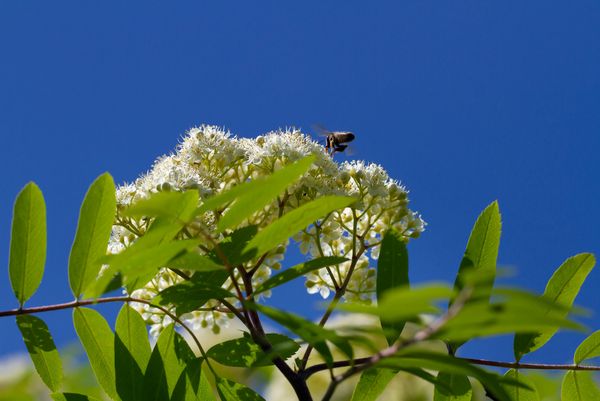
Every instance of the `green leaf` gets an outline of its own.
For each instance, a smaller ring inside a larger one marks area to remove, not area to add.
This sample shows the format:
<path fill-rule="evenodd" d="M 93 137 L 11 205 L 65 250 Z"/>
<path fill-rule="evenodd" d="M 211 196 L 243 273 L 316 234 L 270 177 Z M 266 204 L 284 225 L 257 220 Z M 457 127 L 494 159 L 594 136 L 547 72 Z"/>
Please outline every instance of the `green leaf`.
<path fill-rule="evenodd" d="M 222 400 L 223 401 L 265 401 L 262 397 L 255 392 L 249 388 L 239 383 L 237 383 L 227 379 L 220 378 L 217 382 L 217 390 Z"/>
<path fill-rule="evenodd" d="M 600 356 L 600 329 L 586 338 L 578 347 L 575 352 L 574 359 L 574 364 L 580 364 L 582 361 Z"/>
<path fill-rule="evenodd" d="M 179 316 L 197 309 L 212 299 L 222 300 L 228 298 L 235 298 L 235 295 L 223 288 L 215 286 L 205 283 L 201 283 L 193 281 L 186 281 L 167 288 L 159 293 L 152 301 L 161 305 L 172 305 L 176 307 L 176 314 Z"/>
<path fill-rule="evenodd" d="M 85 293 L 91 297 L 95 297 L 101 295 L 106 289 L 117 273 L 121 273 L 121 283 L 131 292 L 143 286 L 154 277 L 160 268 L 166 266 L 174 258 L 185 252 L 196 248 L 199 243 L 199 239 L 192 239 L 188 240 L 180 240 L 156 244 L 152 247 L 138 246 L 138 242 L 116 255 L 111 255 L 103 260 L 110 265 Z"/>
<path fill-rule="evenodd" d="M 186 367 L 180 376 L 170 401 L 217 401 L 212 391 L 212 387 L 206 376 L 201 368 L 202 359 L 198 358 L 187 363 Z"/>
<path fill-rule="evenodd" d="M 162 331 L 152 352 L 144 377 L 144 395 L 143 400 L 156 401 L 168 400 L 174 391 L 180 376 L 184 370 L 188 362 L 196 358 L 184 339 L 174 330 L 174 325 L 170 325 Z"/>
<path fill-rule="evenodd" d="M 144 217 L 161 217 L 173 221 L 178 220 L 184 222 L 190 221 L 194 214 L 196 208 L 199 202 L 199 193 L 195 190 L 189 190 L 184 192 L 159 192 L 146 199 L 142 199 L 123 211 L 123 216 L 130 216 L 139 218 Z"/>
<path fill-rule="evenodd" d="M 518 371 L 513 369 L 510 369 L 505 373 L 504 377 L 517 381 L 524 386 L 520 386 L 510 385 L 506 384 L 503 386 L 509 396 L 508 401 L 539 401 L 540 399 L 536 388 L 533 382 L 527 379 L 527 377 L 522 374 Z"/>
<path fill-rule="evenodd" d="M 113 179 L 108 173 L 104 173 L 95 180 L 90 187 L 83 201 L 80 212 L 78 226 L 69 259 L 69 282 L 73 293 L 76 298 L 80 297 L 87 286 L 96 278 L 101 267 L 100 259 L 106 252 L 116 212 L 116 192 Z"/>
<path fill-rule="evenodd" d="M 478 217 L 471 232 L 464 255 L 461 261 L 455 283 L 455 289 L 458 294 L 468 283 L 470 277 L 474 274 L 487 277 L 489 279 L 482 282 L 477 283 L 474 294 L 481 298 L 487 298 L 493 286 L 496 270 L 496 266 L 501 234 L 501 217 L 497 200 L 488 205 Z M 449 345 L 453 354 L 463 343 L 454 343 Z M 451 305 L 455 301 L 451 300 Z"/>
<path fill-rule="evenodd" d="M 114 342 L 114 335 L 108 324 L 98 312 L 92 309 L 86 308 L 76 308 L 73 312 L 73 317 L 75 329 L 88 357 L 90 363 L 98 382 L 109 396 L 114 399 L 118 399 L 115 383 L 116 382 L 115 367 Z"/>
<path fill-rule="evenodd" d="M 437 374 L 440 382 L 445 384 L 445 387 L 441 386 L 436 386 L 434 390 L 434 401 L 471 401 L 472 397 L 472 388 L 467 376 L 454 374 L 445 372 L 441 372 Z"/>
<path fill-rule="evenodd" d="M 544 293 L 544 297 L 564 306 L 570 307 L 572 304 L 587 276 L 595 265 L 595 259 L 593 255 L 588 253 L 582 253 L 567 259 L 555 272 L 548 282 Z M 538 349 L 546 343 L 556 333 L 557 328 L 552 328 L 529 334 L 516 334 L 514 341 L 514 352 L 517 362 L 524 355 Z M 564 312 L 565 317 L 568 312 Z"/>
<path fill-rule="evenodd" d="M 338 335 L 335 331 L 324 328 L 301 317 L 294 314 L 263 305 L 255 304 L 246 304 L 247 307 L 257 310 L 292 331 L 305 341 L 314 347 L 315 350 L 321 354 L 327 364 L 333 363 L 333 357 L 326 342 L 330 342 L 351 359 L 353 355 L 353 351 L 348 338 Z"/>
<path fill-rule="evenodd" d="M 347 304 L 339 305 L 339 309 L 359 313 L 366 313 L 379 316 L 381 320 L 388 322 L 401 322 L 415 317 L 423 313 L 437 313 L 440 309 L 434 305 L 440 301 L 446 300 L 452 296 L 453 291 L 443 284 L 432 284 L 428 286 L 410 288 L 402 287 L 388 290 L 382 297 L 377 306 L 366 305 L 362 304 Z"/>
<path fill-rule="evenodd" d="M 460 375 L 472 377 L 479 381 L 495 396 L 500 399 L 504 400 L 509 398 L 501 383 L 514 383 L 514 381 L 504 378 L 475 366 L 461 359 L 449 355 L 423 350 L 415 350 L 409 348 L 399 352 L 393 357 L 382 359 L 380 363 L 375 366 L 400 369 L 413 368 L 417 368 Z"/>
<path fill-rule="evenodd" d="M 46 209 L 44 199 L 41 191 L 35 183 L 30 182 L 21 190 L 16 199 L 14 206 L 10 246 L 9 267 L 9 275 L 13 291 L 21 306 L 30 298 L 39 286 L 43 276 L 46 253 L 47 240 L 46 235 Z"/>
<path fill-rule="evenodd" d="M 382 301 L 386 292 L 399 287 L 408 288 L 409 284 L 408 269 L 408 252 L 400 234 L 394 230 L 390 230 L 386 232 L 382 241 L 380 253 L 377 266 L 377 273 L 376 292 L 378 301 Z M 393 344 L 399 337 L 406 322 L 401 320 L 392 322 L 381 320 L 380 322 L 383 329 L 386 333 L 386 339 L 389 345 Z M 402 308 L 405 306 L 398 303 L 397 308 Z"/>
<path fill-rule="evenodd" d="M 214 261 L 221 264 L 225 264 L 225 260 L 222 260 L 223 254 L 225 257 L 229 266 L 236 266 L 252 259 L 257 253 L 253 251 L 247 252 L 244 250 L 247 245 L 255 236 L 258 231 L 258 227 L 254 225 L 239 228 L 228 235 L 219 243 L 220 254 L 213 250 L 209 255 Z"/>
<path fill-rule="evenodd" d="M 547 299 L 523 291 L 508 289 L 495 289 L 493 293 L 492 301 L 488 303 L 487 299 L 470 301 L 436 333 L 434 337 L 456 341 L 462 341 L 477 337 L 513 333 L 526 333 L 539 330 L 554 329 L 558 327 L 564 327 L 572 329 L 583 329 L 580 325 L 567 319 L 566 314 L 568 309 Z"/>
<path fill-rule="evenodd" d="M 273 276 L 261 284 L 255 289 L 254 293 L 258 294 L 269 290 L 310 272 L 319 269 L 329 266 L 336 265 L 349 260 L 346 258 L 335 256 L 325 256 L 327 257 L 322 257 L 296 265 L 278 274 Z"/>
<path fill-rule="evenodd" d="M 52 395 L 51 393 L 51 398 L 55 401 L 100 401 L 99 399 L 89 396 L 81 394 L 73 393 L 53 393 Z"/>
<path fill-rule="evenodd" d="M 120 398 L 124 401 L 135 401 L 142 398 L 143 388 L 143 376 L 150 358 L 151 350 L 145 323 L 137 311 L 125 304 L 118 315 L 115 327 L 115 340 L 114 344 L 115 350 L 116 388 Z"/>
<path fill-rule="evenodd" d="M 396 375 L 397 371 L 389 369 L 370 368 L 364 371 L 361 375 L 358 383 L 354 390 L 352 397 L 352 401 L 376 401 L 379 396 L 383 393 L 388 384 Z"/>
<path fill-rule="evenodd" d="M 263 352 L 258 344 L 257 345 L 246 332 L 243 337 L 223 342 L 214 346 L 207 351 L 207 355 L 219 363 L 227 366 L 244 367 L 251 367 L 268 366 L 272 365 L 271 358 L 277 356 L 285 360 L 295 354 L 300 347 L 296 342 L 281 334 L 270 333 L 266 334 L 266 340 L 272 345 L 273 349 L 268 355 Z"/>
<path fill-rule="evenodd" d="M 258 179 L 247 183 L 244 190 L 221 218 L 217 225 L 217 231 L 221 232 L 229 228 L 235 227 L 253 214 L 271 203 L 290 185 L 303 175 L 311 166 L 315 159 L 315 155 L 310 155 L 300 160 L 277 171 L 264 179 Z"/>
<path fill-rule="evenodd" d="M 26 346 L 36 370 L 43 381 L 51 391 L 55 392 L 59 390 L 61 386 L 63 376 L 62 365 L 59 354 L 48 328 L 44 321 L 32 315 L 20 315 L 15 318 L 22 335 Z"/>
<path fill-rule="evenodd" d="M 561 401 L 583 401 L 600 400 L 600 392 L 592 376 L 591 372 L 585 371 L 570 371 L 566 373 L 562 383 L 561 392 Z"/>
<path fill-rule="evenodd" d="M 250 242 L 246 247 L 246 251 L 250 251 L 256 248 L 256 254 L 261 255 L 276 247 L 278 245 L 284 242 L 290 237 L 322 217 L 335 210 L 342 209 L 354 203 L 357 199 L 341 196 L 325 196 L 307 203 L 287 213 L 260 231 Z"/>
<path fill-rule="evenodd" d="M 174 269 L 180 269 L 194 271 L 202 271 L 223 270 L 224 266 L 215 262 L 215 261 L 207 256 L 201 255 L 195 251 L 191 251 L 184 254 L 175 258 L 168 262 L 168 267 Z"/>

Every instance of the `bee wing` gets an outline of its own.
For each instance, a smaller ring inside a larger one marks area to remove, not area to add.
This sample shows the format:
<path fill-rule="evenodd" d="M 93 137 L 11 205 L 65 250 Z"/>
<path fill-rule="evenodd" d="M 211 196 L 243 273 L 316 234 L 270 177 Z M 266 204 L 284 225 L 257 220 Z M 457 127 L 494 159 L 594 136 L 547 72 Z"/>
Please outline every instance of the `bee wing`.
<path fill-rule="evenodd" d="M 319 136 L 324 137 L 328 136 L 331 132 L 331 131 L 321 124 L 312 124 L 311 127 L 315 133 Z"/>

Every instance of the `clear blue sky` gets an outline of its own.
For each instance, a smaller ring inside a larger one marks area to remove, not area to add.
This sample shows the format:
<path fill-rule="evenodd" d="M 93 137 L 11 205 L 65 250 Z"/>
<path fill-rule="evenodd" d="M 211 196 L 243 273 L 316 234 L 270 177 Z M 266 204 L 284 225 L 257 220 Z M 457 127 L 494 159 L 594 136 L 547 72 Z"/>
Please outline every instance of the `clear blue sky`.
<path fill-rule="evenodd" d="M 221 125 L 242 136 L 254 136 L 279 127 L 295 126 L 307 129 L 316 122 L 357 133 L 355 157 L 382 164 L 411 190 L 411 206 L 429 222 L 425 235 L 410 245 L 412 281 L 453 280 L 471 227 L 478 213 L 490 202 L 498 198 L 504 221 L 499 264 L 516 267 L 518 275 L 503 281 L 541 291 L 555 268 L 567 257 L 582 251 L 600 252 L 600 3 L 591 0 L 574 2 L 539 1 L 365 2 L 261 2 L 261 7 L 245 2 L 140 2 L 122 2 L 108 7 L 96 2 L 1 2 L 0 7 L 0 115 L 2 190 L 0 202 L 0 260 L 7 261 L 12 202 L 20 187 L 34 179 L 45 193 L 48 211 L 49 241 L 47 268 L 42 286 L 29 305 L 69 301 L 66 264 L 81 201 L 89 183 L 103 171 L 110 171 L 118 182 L 132 180 L 149 167 L 156 157 L 171 150 L 187 128 L 204 123 Z M 566 362 L 583 334 L 557 336 L 552 342 L 552 351 L 532 354 L 537 361 Z M 577 302 L 599 311 L 586 322 L 593 328 L 600 328 L 600 271 L 593 271 Z M 44 314 L 60 347 L 74 341 L 70 311 Z M 503 359 L 512 358 L 510 338 L 491 346 L 487 343 L 466 346 L 462 354 Z M 25 350 L 12 319 L 2 319 L 0 355 Z M 317 300 L 294 288 L 273 298 L 297 311 Z M 6 272 L 0 280 L 0 309 L 15 307 Z"/>

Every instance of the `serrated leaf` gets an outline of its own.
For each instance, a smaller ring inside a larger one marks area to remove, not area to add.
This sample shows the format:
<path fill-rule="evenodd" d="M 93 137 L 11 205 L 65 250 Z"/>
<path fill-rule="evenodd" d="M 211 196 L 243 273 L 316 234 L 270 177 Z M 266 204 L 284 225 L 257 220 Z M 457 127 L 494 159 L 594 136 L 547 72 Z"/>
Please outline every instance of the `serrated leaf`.
<path fill-rule="evenodd" d="M 346 258 L 335 256 L 325 256 L 327 257 L 322 257 L 296 265 L 280 273 L 273 276 L 261 284 L 255 289 L 254 293 L 258 294 L 276 287 L 315 270 L 330 266 L 336 265 L 349 260 Z"/>
<path fill-rule="evenodd" d="M 303 205 L 287 213 L 260 231 L 250 242 L 246 247 L 245 251 L 248 252 L 255 250 L 255 254 L 261 255 L 276 247 L 298 232 L 334 210 L 342 209 L 357 201 L 353 198 L 341 196 L 324 196 Z"/>
<path fill-rule="evenodd" d="M 437 313 L 440 309 L 435 305 L 441 301 L 446 300 L 452 296 L 453 291 L 443 284 L 430 284 L 432 285 L 411 288 L 401 287 L 388 290 L 382 297 L 377 306 L 358 304 L 344 304 L 339 306 L 339 309 L 357 313 L 364 313 L 376 315 L 382 320 L 389 322 L 400 322 L 408 320 L 417 316 L 423 313 Z"/>
<path fill-rule="evenodd" d="M 73 393 L 53 393 L 52 395 L 51 393 L 51 398 L 55 401 L 100 401 L 100 400 L 94 397 L 89 396 L 81 394 Z"/>
<path fill-rule="evenodd" d="M 358 383 L 354 390 L 351 401 L 376 401 L 378 397 L 382 394 L 390 381 L 395 377 L 398 372 L 391 369 L 385 369 L 371 368 L 364 371 L 361 375 Z"/>
<path fill-rule="evenodd" d="M 445 386 L 435 386 L 434 393 L 434 401 L 471 401 L 473 395 L 471 384 L 467 376 L 443 372 L 438 373 L 438 381 L 445 384 Z"/>
<path fill-rule="evenodd" d="M 14 205 L 10 245 L 9 268 L 9 273 L 12 289 L 21 306 L 29 299 L 40 285 L 44 270 L 47 243 L 46 232 L 46 208 L 42 192 L 35 183 L 30 182 L 18 194 Z"/>
<path fill-rule="evenodd" d="M 562 383 L 561 392 L 561 401 L 583 401 L 600 400 L 600 392 L 592 376 L 591 372 L 585 371 L 570 371 L 566 373 Z"/>
<path fill-rule="evenodd" d="M 115 367 L 114 344 L 114 335 L 108 324 L 98 312 L 92 309 L 86 308 L 76 308 L 73 312 L 73 318 L 75 329 L 88 357 L 93 371 L 96 377 L 98 382 L 109 396 L 114 399 L 118 399 L 115 383 L 116 382 Z"/>
<path fill-rule="evenodd" d="M 81 207 L 77 229 L 69 258 L 69 282 L 73 293 L 76 298 L 80 297 L 85 289 L 96 277 L 101 267 L 100 258 L 106 254 L 107 246 L 116 212 L 116 192 L 113 179 L 108 173 L 104 173 L 93 182 L 86 194 Z"/>
<path fill-rule="evenodd" d="M 43 320 L 31 315 L 20 315 L 16 317 L 17 325 L 23 337 L 27 349 L 37 372 L 43 381 L 51 391 L 55 392 L 60 389 L 63 377 L 62 363 L 54 342 L 47 326 Z"/>
<path fill-rule="evenodd" d="M 600 356 L 600 329 L 586 338 L 578 347 L 575 352 L 574 357 L 574 363 L 579 365 L 582 361 Z"/>
<path fill-rule="evenodd" d="M 299 160 L 292 164 L 287 166 L 265 178 L 252 181 L 246 184 L 244 190 L 221 218 L 217 225 L 217 231 L 221 232 L 229 228 L 235 227 L 253 214 L 271 203 L 289 186 L 304 174 L 310 168 L 316 157 L 312 155 Z"/>
<path fill-rule="evenodd" d="M 189 190 L 184 192 L 159 192 L 146 199 L 142 199 L 123 211 L 123 216 L 142 217 L 160 217 L 172 220 L 179 220 L 183 222 L 187 222 L 193 217 L 195 209 L 199 202 L 199 195 L 197 190 Z"/>
<path fill-rule="evenodd" d="M 384 234 L 377 265 L 377 270 L 376 293 L 378 301 L 382 301 L 386 292 L 399 287 L 408 288 L 409 284 L 408 269 L 408 252 L 401 236 L 396 230 L 390 230 Z M 386 339 L 389 345 L 393 344 L 399 337 L 406 322 L 401 320 L 390 322 L 380 318 L 381 325 L 386 335 Z M 405 306 L 398 304 L 397 308 L 402 308 Z"/>
<path fill-rule="evenodd" d="M 214 346 L 207 351 L 207 355 L 222 365 L 240 367 L 251 367 L 268 366 L 272 365 L 271 358 L 275 356 L 282 358 L 284 360 L 290 357 L 296 353 L 300 347 L 296 342 L 283 335 L 274 333 L 266 333 L 266 340 L 272 345 L 273 349 L 268 355 L 255 343 L 249 335 L 236 339 L 223 342 Z"/>
<path fill-rule="evenodd" d="M 152 352 L 144 377 L 144 400 L 153 401 L 159 401 L 168 400 L 173 393 L 178 382 L 180 376 L 189 362 L 196 358 L 183 337 L 176 332 L 173 325 L 170 325 L 162 331 Z"/>
<path fill-rule="evenodd" d="M 353 351 L 348 338 L 338 335 L 335 331 L 324 328 L 301 317 L 294 314 L 263 305 L 255 304 L 248 304 L 247 307 L 257 310 L 285 327 L 313 346 L 316 351 L 319 352 L 327 364 L 333 363 L 333 357 L 326 342 L 330 342 L 351 359 L 353 355 Z"/>
<path fill-rule="evenodd" d="M 151 355 L 151 349 L 145 324 L 139 313 L 125 303 L 121 309 L 117 318 L 115 328 L 115 355 L 116 387 L 118 394 L 123 401 L 134 401 L 142 399 L 143 389 L 143 379 L 145 371 Z"/>
<path fill-rule="evenodd" d="M 595 265 L 595 259 L 593 255 L 588 253 L 582 253 L 569 258 L 557 269 L 548 282 L 544 293 L 544 297 L 567 307 L 571 307 L 579 291 L 587 276 Z M 520 360 L 522 356 L 538 349 L 551 339 L 558 329 L 557 327 L 529 334 L 516 334 L 514 341 L 514 352 L 516 360 Z M 567 312 L 563 314 L 566 316 Z"/>
<path fill-rule="evenodd" d="M 509 369 L 503 377 L 512 379 L 517 381 L 524 386 L 518 386 L 505 384 L 503 386 L 507 393 L 509 397 L 507 401 L 539 401 L 540 399 L 536 388 L 533 382 L 532 382 L 525 376 L 518 371 L 513 369 Z"/>
<path fill-rule="evenodd" d="M 222 400 L 223 401 L 265 401 L 262 397 L 255 392 L 249 388 L 239 383 L 226 379 L 221 378 L 217 380 L 217 390 Z"/>
<path fill-rule="evenodd" d="M 485 275 L 489 279 L 478 283 L 475 289 L 476 295 L 480 298 L 484 298 L 488 297 L 493 285 L 494 280 L 501 233 L 501 218 L 497 201 L 494 201 L 479 215 L 470 234 L 465 252 L 460 264 L 457 276 L 454 284 L 457 294 L 464 288 L 472 274 Z M 463 344 L 461 343 L 454 343 L 449 345 L 453 354 Z M 452 306 L 453 301 L 449 302 Z"/>

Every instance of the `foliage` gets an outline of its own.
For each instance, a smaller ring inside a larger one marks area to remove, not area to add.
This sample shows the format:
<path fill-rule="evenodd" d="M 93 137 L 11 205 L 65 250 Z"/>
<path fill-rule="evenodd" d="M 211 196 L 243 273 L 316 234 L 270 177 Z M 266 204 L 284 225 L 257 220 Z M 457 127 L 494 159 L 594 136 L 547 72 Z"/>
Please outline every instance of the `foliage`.
<path fill-rule="evenodd" d="M 542 347 L 559 329 L 583 329 L 572 318 L 574 300 L 595 264 L 594 255 L 583 253 L 567 259 L 553 274 L 543 295 L 494 286 L 502 220 L 498 203 L 493 201 L 480 215 L 471 232 L 454 284 L 436 283 L 409 285 L 409 241 L 425 230 L 422 218 L 408 209 L 407 191 L 377 166 L 356 162 L 337 165 L 316 143 L 297 132 L 274 133 L 251 140 L 233 138 L 211 126 L 192 130 L 174 154 L 159 160 L 151 172 L 134 183 L 117 188 L 107 172 L 94 181 L 84 199 L 68 266 L 70 286 L 76 299 L 70 303 L 32 308 L 23 307 L 42 281 L 46 247 L 46 212 L 42 193 L 33 182 L 24 187 L 15 203 L 10 252 L 9 275 L 19 309 L 2 312 L 3 317 L 14 314 L 35 368 L 55 400 L 91 400 L 98 395 L 73 393 L 64 388 L 62 362 L 46 323 L 31 314 L 73 307 L 73 323 L 99 385 L 109 399 L 126 401 L 145 400 L 261 400 L 260 387 L 237 379 L 220 366 L 248 369 L 278 369 L 300 400 L 312 400 L 317 393 L 307 382 L 315 373 L 330 371 L 321 399 L 330 400 L 345 382 L 361 376 L 352 394 L 352 400 L 376 400 L 398 375 L 412 375 L 433 384 L 433 400 L 471 400 L 481 387 L 494 400 L 540 400 L 537 384 L 522 373 L 521 357 Z M 595 331 L 574 352 L 574 365 L 566 366 L 562 387 L 563 400 L 589 400 L 600 394 L 584 362 L 600 355 L 600 335 Z M 272 291 L 282 291 L 282 285 L 305 277 L 308 292 L 331 300 L 318 324 L 264 302 Z M 516 363 L 495 362 L 495 366 L 514 367 L 502 375 L 482 368 L 479 361 L 457 357 L 460 346 L 473 338 L 494 336 L 513 333 Z M 217 335 L 234 318 L 245 330 L 206 349 L 198 332 L 209 326 Z M 308 259 L 278 273 L 291 238 L 296 240 Z M 124 303 L 114 328 L 90 305 L 110 302 Z M 340 310 L 353 317 L 344 329 L 329 327 L 328 318 Z M 368 327 L 358 323 L 364 314 L 378 318 L 381 327 Z M 264 317 L 276 323 L 281 333 L 265 331 Z M 126 296 L 105 295 L 120 286 L 127 290 Z M 148 339 L 147 324 L 156 342 L 152 348 Z"/>

